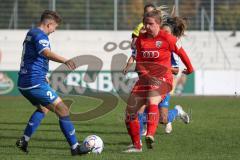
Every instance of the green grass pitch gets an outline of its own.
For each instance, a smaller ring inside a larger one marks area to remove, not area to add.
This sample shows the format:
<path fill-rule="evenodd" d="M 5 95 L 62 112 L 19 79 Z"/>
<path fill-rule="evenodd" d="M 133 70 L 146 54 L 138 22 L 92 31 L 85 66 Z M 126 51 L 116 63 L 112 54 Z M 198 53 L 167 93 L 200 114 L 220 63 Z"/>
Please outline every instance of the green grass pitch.
<path fill-rule="evenodd" d="M 57 117 L 52 113 L 49 113 L 43 121 L 42 124 L 32 138 L 29 144 L 30 153 L 26 155 L 20 151 L 15 146 L 15 142 L 22 134 L 27 121 L 34 110 L 28 101 L 21 97 L 1 97 L 0 98 L 0 159 L 3 160 L 11 159 L 15 160 L 48 159 L 70 159 L 99 160 L 97 159 L 106 160 L 144 160 L 142 159 L 151 160 L 226 160 L 239 159 L 240 155 L 240 97 L 173 97 L 171 100 L 171 108 L 176 104 L 181 104 L 187 112 L 191 112 L 192 122 L 187 125 L 183 124 L 180 120 L 176 120 L 173 125 L 173 132 L 168 135 L 164 134 L 163 126 L 159 126 L 157 134 L 155 138 L 156 140 L 155 148 L 152 150 L 147 150 L 144 142 L 143 153 L 124 154 L 123 151 L 130 141 L 125 128 L 124 121 L 124 116 L 125 102 L 119 101 L 118 107 L 113 111 L 97 119 L 86 122 L 74 122 L 77 133 L 78 139 L 81 140 L 88 135 L 95 134 L 101 137 L 105 144 L 104 152 L 100 155 L 94 155 L 90 154 L 82 157 L 71 157 L 68 145 L 59 129 Z M 100 101 L 86 98 L 78 98 L 73 109 L 75 111 L 83 111 L 97 105 Z"/>

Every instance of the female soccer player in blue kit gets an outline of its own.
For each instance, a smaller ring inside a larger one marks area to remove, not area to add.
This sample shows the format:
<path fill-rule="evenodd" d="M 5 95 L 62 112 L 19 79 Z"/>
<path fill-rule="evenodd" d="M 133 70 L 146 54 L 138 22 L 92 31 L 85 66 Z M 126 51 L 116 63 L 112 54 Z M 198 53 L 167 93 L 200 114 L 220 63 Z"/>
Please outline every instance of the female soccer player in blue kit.
<path fill-rule="evenodd" d="M 49 60 L 65 64 L 69 69 L 73 70 L 76 68 L 74 62 L 63 57 L 51 51 L 50 43 L 48 37 L 52 33 L 56 30 L 61 21 L 61 17 L 57 13 L 53 11 L 46 10 L 42 13 L 40 22 L 38 27 L 30 29 L 27 34 L 23 43 L 22 57 L 18 80 L 18 88 L 22 95 L 28 100 L 37 108 L 30 118 L 26 127 L 23 135 L 16 143 L 17 147 L 23 151 L 27 153 L 28 151 L 28 143 L 31 137 L 36 130 L 40 124 L 45 115 L 49 110 L 56 113 L 59 118 L 59 123 L 61 130 L 68 142 L 70 146 L 72 155 L 79 155 L 87 153 L 89 151 L 83 151 L 81 146 L 78 142 L 75 133 L 75 129 L 69 117 L 69 110 L 60 97 L 56 93 L 49 85 L 46 79 L 46 75 L 49 70 Z"/>

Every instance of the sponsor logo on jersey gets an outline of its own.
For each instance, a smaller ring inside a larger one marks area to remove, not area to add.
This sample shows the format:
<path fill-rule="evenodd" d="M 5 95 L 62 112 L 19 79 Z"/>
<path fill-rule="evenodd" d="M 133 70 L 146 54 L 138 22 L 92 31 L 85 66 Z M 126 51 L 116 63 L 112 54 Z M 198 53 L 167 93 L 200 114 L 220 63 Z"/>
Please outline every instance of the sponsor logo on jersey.
<path fill-rule="evenodd" d="M 158 58 L 159 56 L 159 52 L 157 51 L 141 51 L 143 57 L 146 58 Z"/>
<path fill-rule="evenodd" d="M 162 44 L 162 41 L 156 41 L 156 43 L 155 43 L 157 48 L 160 48 Z"/>
<path fill-rule="evenodd" d="M 49 46 L 49 41 L 44 39 L 40 40 L 39 39 L 39 44 L 40 44 L 45 47 Z"/>

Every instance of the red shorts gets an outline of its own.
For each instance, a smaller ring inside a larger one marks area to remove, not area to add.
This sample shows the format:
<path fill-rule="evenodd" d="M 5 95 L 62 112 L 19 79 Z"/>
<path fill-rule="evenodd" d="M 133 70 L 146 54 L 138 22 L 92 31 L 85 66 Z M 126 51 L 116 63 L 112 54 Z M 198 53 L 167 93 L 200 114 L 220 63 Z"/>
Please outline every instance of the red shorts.
<path fill-rule="evenodd" d="M 131 93 L 143 98 L 147 98 L 150 92 L 155 93 L 156 93 L 156 96 L 162 95 L 162 100 L 168 92 L 169 93 L 172 89 L 172 82 L 171 80 L 167 80 L 163 78 L 161 79 L 157 79 L 156 84 L 152 84 L 147 82 L 146 79 L 139 79 L 135 84 L 133 88 Z M 152 93 L 151 95 L 153 95 Z"/>

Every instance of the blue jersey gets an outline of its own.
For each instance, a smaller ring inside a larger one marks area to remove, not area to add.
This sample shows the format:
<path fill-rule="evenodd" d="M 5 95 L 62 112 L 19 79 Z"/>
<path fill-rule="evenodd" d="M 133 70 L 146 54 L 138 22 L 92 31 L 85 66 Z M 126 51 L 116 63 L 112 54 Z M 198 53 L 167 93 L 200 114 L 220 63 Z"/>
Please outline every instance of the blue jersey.
<path fill-rule="evenodd" d="M 21 88 L 33 88 L 43 83 L 46 83 L 46 75 L 49 69 L 49 60 L 43 55 L 42 54 L 43 50 L 48 49 L 46 48 L 50 49 L 50 45 L 48 37 L 48 35 L 38 28 L 34 28 L 29 30 L 23 43 L 23 47 L 22 58 L 19 74 L 18 83 L 18 87 Z"/>

